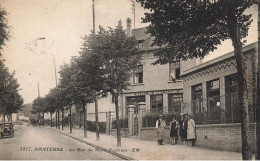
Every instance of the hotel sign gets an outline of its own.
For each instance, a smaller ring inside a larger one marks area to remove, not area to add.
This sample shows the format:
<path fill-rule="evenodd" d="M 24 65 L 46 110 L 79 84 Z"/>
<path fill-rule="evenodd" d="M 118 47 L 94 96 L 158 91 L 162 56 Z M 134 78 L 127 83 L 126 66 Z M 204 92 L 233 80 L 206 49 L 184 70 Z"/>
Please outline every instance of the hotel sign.
<path fill-rule="evenodd" d="M 181 89 L 173 89 L 169 90 L 164 90 L 152 91 L 148 91 L 138 92 L 132 93 L 136 96 L 147 95 L 153 95 L 162 94 L 177 93 L 183 93 L 183 90 Z"/>

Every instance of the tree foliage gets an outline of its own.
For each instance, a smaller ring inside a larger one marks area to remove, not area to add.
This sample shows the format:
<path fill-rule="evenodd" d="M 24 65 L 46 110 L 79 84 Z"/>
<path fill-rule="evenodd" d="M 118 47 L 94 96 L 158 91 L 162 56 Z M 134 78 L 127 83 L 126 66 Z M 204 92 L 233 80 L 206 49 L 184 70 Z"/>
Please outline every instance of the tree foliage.
<path fill-rule="evenodd" d="M 4 46 L 6 41 L 9 39 L 10 35 L 10 26 L 8 26 L 7 19 L 6 20 L 7 13 L 0 5 L 0 57 L 2 56 L 1 51 L 3 47 Z"/>
<path fill-rule="evenodd" d="M 23 103 L 23 99 L 19 93 L 19 88 L 20 86 L 16 78 L 15 77 L 15 72 L 11 73 L 10 73 L 8 69 L 5 65 L 3 60 L 0 59 L 0 113 L 8 114 L 9 115 L 13 113 L 15 113 L 21 108 Z"/>
<path fill-rule="evenodd" d="M 83 47 L 81 53 L 81 59 L 85 61 L 81 64 L 87 64 L 88 66 L 86 71 L 83 70 L 87 77 L 92 77 L 89 78 L 94 90 L 99 90 L 105 93 L 110 92 L 112 95 L 115 89 L 119 93 L 121 93 L 129 87 L 129 81 L 132 75 L 132 71 L 140 61 L 140 55 L 136 47 L 136 42 L 134 37 L 129 37 L 124 31 L 120 20 L 118 24 L 115 29 L 111 28 L 107 30 L 100 26 L 97 34 L 92 34 L 85 37 Z"/>
<path fill-rule="evenodd" d="M 137 0 L 145 9 L 149 9 L 151 12 L 145 14 L 145 18 L 142 19 L 144 23 L 150 22 L 151 23 L 148 28 L 148 32 L 155 37 L 154 45 L 163 47 L 154 54 L 160 58 L 154 63 L 160 63 L 164 64 L 169 62 L 169 60 L 180 59 L 196 58 L 198 57 L 202 58 L 211 52 L 213 52 L 221 42 L 227 39 L 233 39 L 236 35 L 235 30 L 240 30 L 240 39 L 245 38 L 248 34 L 248 30 L 252 21 L 251 14 L 245 14 L 244 11 L 248 8 L 253 5 L 253 1 L 237 0 L 209 0 L 205 1 L 197 0 L 161 0 L 157 1 L 149 0 Z"/>
<path fill-rule="evenodd" d="M 88 83 L 89 87 L 94 91 L 98 92 L 102 97 L 106 96 L 109 92 L 115 99 L 115 104 L 117 128 L 117 145 L 120 147 L 121 143 L 119 116 L 118 96 L 125 90 L 127 90 L 130 84 L 129 81 L 132 75 L 132 72 L 140 61 L 140 55 L 136 47 L 136 42 L 134 38 L 127 35 L 123 29 L 121 22 L 120 20 L 118 24 L 115 28 L 109 28 L 107 30 L 100 26 L 97 35 L 93 33 L 85 37 L 80 57 L 79 62 L 82 72 L 83 77 L 89 80 Z"/>

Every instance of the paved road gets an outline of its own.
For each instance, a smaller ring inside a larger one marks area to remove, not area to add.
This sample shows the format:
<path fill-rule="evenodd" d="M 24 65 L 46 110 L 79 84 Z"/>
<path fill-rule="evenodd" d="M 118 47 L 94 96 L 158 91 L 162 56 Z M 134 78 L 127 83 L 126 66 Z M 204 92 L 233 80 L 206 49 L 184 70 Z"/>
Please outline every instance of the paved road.
<path fill-rule="evenodd" d="M 61 160 L 105 160 L 103 159 L 112 160 L 117 160 L 121 158 L 119 158 L 111 154 L 101 151 L 97 151 L 92 147 L 80 142 L 65 136 L 46 128 L 29 126 L 23 125 L 18 125 L 14 127 L 15 129 L 15 138 L 6 138 L 0 139 L 0 160 Z"/>

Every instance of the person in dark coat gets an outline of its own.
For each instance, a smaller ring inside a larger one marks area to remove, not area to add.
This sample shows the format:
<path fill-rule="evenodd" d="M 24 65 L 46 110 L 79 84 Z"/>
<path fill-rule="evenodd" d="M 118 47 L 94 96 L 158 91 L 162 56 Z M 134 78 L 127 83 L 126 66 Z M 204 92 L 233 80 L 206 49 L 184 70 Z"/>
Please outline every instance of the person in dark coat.
<path fill-rule="evenodd" d="M 175 115 L 172 119 L 172 121 L 170 123 L 170 136 L 172 139 L 172 145 L 176 144 L 176 141 L 178 137 L 178 132 L 179 124 L 177 120 L 176 122 Z"/>
<path fill-rule="evenodd" d="M 180 140 L 183 141 L 185 140 L 185 135 L 184 137 L 185 133 L 184 135 L 185 132 L 184 127 L 184 117 L 183 113 L 180 114 L 179 127 L 179 132 Z"/>
<path fill-rule="evenodd" d="M 188 121 L 188 117 L 187 119 L 188 115 L 189 114 L 185 114 L 184 117 L 183 130 L 183 136 L 185 141 L 187 141 L 187 135 Z"/>

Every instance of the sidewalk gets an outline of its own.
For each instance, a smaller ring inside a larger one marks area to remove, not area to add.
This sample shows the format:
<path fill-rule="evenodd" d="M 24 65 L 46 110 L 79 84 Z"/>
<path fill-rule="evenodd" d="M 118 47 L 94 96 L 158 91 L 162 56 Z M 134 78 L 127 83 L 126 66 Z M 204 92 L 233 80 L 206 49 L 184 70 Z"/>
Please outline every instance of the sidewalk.
<path fill-rule="evenodd" d="M 104 134 L 100 134 L 100 140 L 96 142 L 96 133 L 88 131 L 87 134 L 87 138 L 84 138 L 83 130 L 73 129 L 73 133 L 71 135 L 67 126 L 64 130 L 59 130 L 54 127 L 53 126 L 52 130 L 59 132 L 78 140 L 83 141 L 95 147 L 102 147 L 106 149 L 111 150 L 114 154 L 118 154 L 126 157 L 124 158 L 139 160 L 241 160 L 242 158 L 241 153 L 234 152 L 230 152 L 215 150 L 196 147 L 190 147 L 183 145 L 173 145 L 165 144 L 167 145 L 158 146 L 156 140 L 154 141 L 141 140 L 137 138 L 122 138 L 121 143 L 122 141 L 122 146 L 117 148 L 117 141 L 116 137 Z"/>

